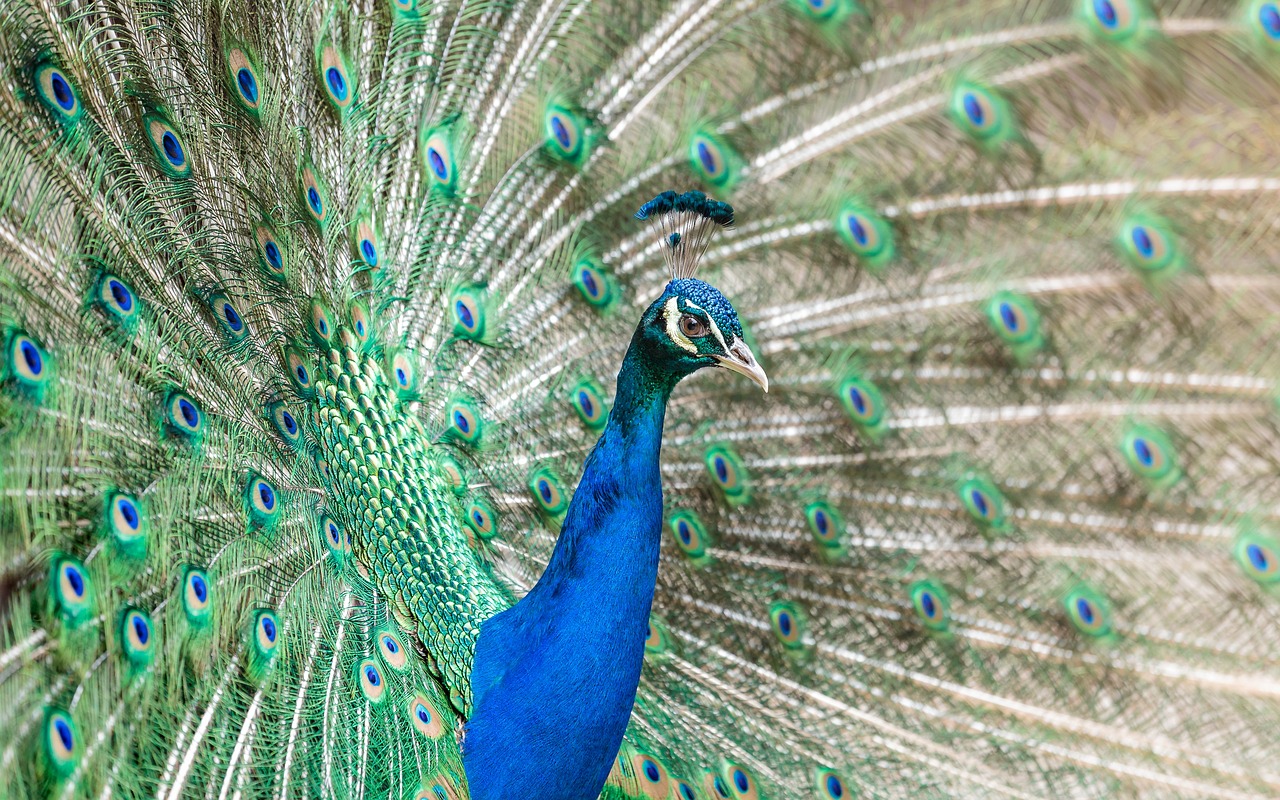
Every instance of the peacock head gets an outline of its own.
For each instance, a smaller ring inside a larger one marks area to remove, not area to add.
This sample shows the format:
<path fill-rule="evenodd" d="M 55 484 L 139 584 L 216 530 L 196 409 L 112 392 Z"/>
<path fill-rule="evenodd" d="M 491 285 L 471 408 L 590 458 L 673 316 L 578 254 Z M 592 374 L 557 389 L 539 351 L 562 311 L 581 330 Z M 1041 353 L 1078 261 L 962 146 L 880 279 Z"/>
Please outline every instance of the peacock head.
<path fill-rule="evenodd" d="M 679 194 L 668 190 L 645 203 L 635 215 L 637 219 L 650 220 L 661 235 L 659 243 L 673 277 L 662 294 L 646 311 L 635 336 L 652 361 L 677 380 L 705 367 L 721 367 L 748 377 L 768 392 L 768 378 L 746 343 L 742 324 L 735 309 L 719 290 L 693 276 L 715 230 L 733 225 L 733 209 L 729 204 L 711 199 L 696 191 Z"/>
<path fill-rule="evenodd" d="M 662 295 L 646 310 L 636 335 L 651 360 L 678 380 L 704 367 L 719 367 L 744 375 L 768 392 L 768 377 L 745 342 L 742 325 L 734 308 L 724 296 L 710 284 L 694 278 L 677 278 L 668 283 Z"/>

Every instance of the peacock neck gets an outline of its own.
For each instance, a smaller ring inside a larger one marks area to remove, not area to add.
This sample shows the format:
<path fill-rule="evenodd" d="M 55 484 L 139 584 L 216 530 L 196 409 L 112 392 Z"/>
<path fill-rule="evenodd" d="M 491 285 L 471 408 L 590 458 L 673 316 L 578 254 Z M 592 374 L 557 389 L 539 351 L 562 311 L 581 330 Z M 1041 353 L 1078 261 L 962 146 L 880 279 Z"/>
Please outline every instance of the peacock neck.
<path fill-rule="evenodd" d="M 571 504 L 552 558 L 539 584 L 563 590 L 562 581 L 597 577 L 610 583 L 623 578 L 640 584 L 646 591 L 632 600 L 643 605 L 646 617 L 656 574 L 662 495 L 659 462 L 665 408 L 677 378 L 651 364 L 637 338 L 631 344 L 618 375 L 615 401 L 604 431 L 587 460 L 575 496 L 582 499 Z M 659 518 L 654 525 L 652 512 L 656 507 Z M 598 524 L 607 518 L 616 524 Z"/>

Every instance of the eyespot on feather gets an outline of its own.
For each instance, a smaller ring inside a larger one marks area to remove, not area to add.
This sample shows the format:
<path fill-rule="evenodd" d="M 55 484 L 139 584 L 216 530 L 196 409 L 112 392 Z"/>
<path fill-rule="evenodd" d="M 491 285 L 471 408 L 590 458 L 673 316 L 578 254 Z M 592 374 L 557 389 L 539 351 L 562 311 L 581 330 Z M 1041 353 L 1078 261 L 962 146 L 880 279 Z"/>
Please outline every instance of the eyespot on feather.
<path fill-rule="evenodd" d="M 41 752 L 45 763 L 52 773 L 59 778 L 64 778 L 70 775 L 76 767 L 83 749 L 78 728 L 70 714 L 62 709 L 48 708 L 44 714 Z"/>
<path fill-rule="evenodd" d="M 146 557 L 148 538 L 148 529 L 145 511 L 136 498 L 123 492 L 113 491 L 106 494 L 104 512 L 106 537 L 111 543 L 116 554 L 121 557 L 136 560 Z"/>
<path fill-rule="evenodd" d="M 213 586 L 208 575 L 204 570 L 194 567 L 188 567 L 184 573 L 181 585 L 181 593 L 184 612 L 188 623 L 195 628 L 205 628 L 212 619 L 213 607 Z"/>
<path fill-rule="evenodd" d="M 106 317 L 130 335 L 136 329 L 140 316 L 142 304 L 130 285 L 122 279 L 110 273 L 103 272 L 95 280 L 91 296 L 91 303 L 105 313 Z"/>
<path fill-rule="evenodd" d="M 355 674 L 357 685 L 365 699 L 374 704 L 380 704 L 386 696 L 386 682 L 381 669 L 373 659 L 364 659 L 356 665 Z"/>
<path fill-rule="evenodd" d="M 203 434 L 205 426 L 205 416 L 199 404 L 190 396 L 180 390 L 171 390 L 166 395 L 163 402 L 164 418 L 166 431 L 189 443 L 198 443 Z"/>
<path fill-rule="evenodd" d="M 305 398 L 313 397 L 315 391 L 313 370 L 301 347 L 291 345 L 285 347 L 283 353 L 287 377 L 297 394 Z"/>
<path fill-rule="evenodd" d="M 262 77 L 256 61 L 246 47 L 237 45 L 227 50 L 226 58 L 228 85 L 231 95 L 251 117 L 258 118 L 262 101 Z"/>
<path fill-rule="evenodd" d="M 589 379 L 584 379 L 571 387 L 568 393 L 570 405 L 578 419 L 589 429 L 594 431 L 602 429 L 607 421 L 609 410 L 602 392 L 597 384 Z"/>
<path fill-rule="evenodd" d="M 450 300 L 450 311 L 454 321 L 454 332 L 457 336 L 474 341 L 482 340 L 486 331 L 486 305 L 483 290 L 478 287 L 464 286 L 454 290 Z"/>
<path fill-rule="evenodd" d="M 704 458 L 706 467 L 713 484 L 720 492 L 727 503 L 733 507 L 749 502 L 751 494 L 745 466 L 736 452 L 727 446 L 717 445 L 707 449 Z"/>
<path fill-rule="evenodd" d="M 423 166 L 431 189 L 447 197 L 452 197 L 456 191 L 457 177 L 456 153 L 451 127 L 442 126 L 429 131 L 424 135 L 420 149 Z"/>
<path fill-rule="evenodd" d="M 568 494 L 557 474 L 551 468 L 540 468 L 531 474 L 528 483 L 529 490 L 538 508 L 546 515 L 552 517 L 558 517 L 563 514 L 568 505 Z"/>
<path fill-rule="evenodd" d="M 1070 622 L 1080 633 L 1093 637 L 1102 637 L 1111 633 L 1111 614 L 1109 606 L 1105 598 L 1087 585 L 1079 584 L 1070 590 L 1063 599 L 1063 604 Z"/>
<path fill-rule="evenodd" d="M 824 767 L 819 767 L 814 770 L 813 786 L 818 800 L 845 800 L 846 796 L 852 797 L 846 781 L 837 771 Z"/>
<path fill-rule="evenodd" d="M 322 92 L 329 103 L 340 115 L 345 114 L 356 100 L 357 92 L 355 77 L 344 54 L 331 42 L 325 42 L 317 50 L 317 61 Z"/>
<path fill-rule="evenodd" d="M 875 270 L 883 267 L 895 258 L 897 254 L 894 232 L 885 219 L 871 209 L 859 203 L 849 202 L 839 212 L 836 222 L 836 230 L 843 244 L 869 267 Z"/>
<path fill-rule="evenodd" d="M 694 133 L 689 140 L 688 153 L 689 162 L 695 174 L 710 186 L 727 190 L 737 183 L 740 159 L 724 140 L 710 131 L 701 130 Z"/>
<path fill-rule="evenodd" d="M 273 484 L 264 477 L 255 473 L 250 473 L 245 487 L 245 503 L 251 526 L 260 529 L 271 529 L 280 518 L 283 508 L 282 500 Z"/>
<path fill-rule="evenodd" d="M 407 714 L 411 723 L 418 732 L 430 740 L 439 740 L 445 732 L 444 718 L 437 709 L 434 703 L 421 691 L 408 698 L 406 705 Z"/>
<path fill-rule="evenodd" d="M 1262 585 L 1273 585 L 1280 582 L 1280 547 L 1274 539 L 1260 532 L 1246 529 L 1237 538 L 1234 549 L 1235 560 L 1240 568 L 1248 578 Z"/>
<path fill-rule="evenodd" d="M 283 283 L 287 277 L 287 271 L 285 253 L 281 240 L 276 236 L 273 226 L 264 222 L 255 227 L 255 239 L 257 243 L 259 261 L 265 275 L 272 280 Z"/>
<path fill-rule="evenodd" d="M 7 331 L 5 350 L 4 369 L 4 384 L 12 390 L 37 402 L 43 400 L 53 383 L 55 372 L 53 358 L 47 349 L 24 330 L 12 328 Z"/>
<path fill-rule="evenodd" d="M 83 563 L 77 559 L 65 555 L 54 559 L 51 565 L 49 582 L 52 605 L 66 625 L 75 626 L 86 620 L 94 609 L 94 590 L 93 583 Z"/>
<path fill-rule="evenodd" d="M 838 555 L 843 553 L 845 549 L 844 539 L 845 535 L 844 521 L 838 511 L 826 502 L 819 501 L 808 504 L 805 508 L 805 518 L 814 541 L 829 555 Z"/>
<path fill-rule="evenodd" d="M 152 148 L 156 162 L 162 172 L 173 178 L 185 178 L 191 174 L 191 161 L 184 140 L 176 128 L 168 119 L 158 112 L 153 112 L 144 116 L 142 120 L 144 132 Z"/>
<path fill-rule="evenodd" d="M 668 772 L 664 764 L 655 756 L 642 752 L 637 752 L 631 756 L 631 765 L 637 777 L 637 782 L 644 797 L 654 800 L 667 800 L 671 787 L 671 783 Z"/>
<path fill-rule="evenodd" d="M 483 431 L 483 422 L 473 402 L 466 398 L 457 398 L 449 404 L 446 411 L 448 427 L 447 431 L 451 437 L 465 444 L 473 445 L 479 442 Z"/>
<path fill-rule="evenodd" d="M 946 591 L 941 585 L 928 580 L 914 582 L 909 588 L 909 594 L 912 606 L 920 623 L 930 630 L 941 632 L 949 629 L 950 619 L 950 608 L 949 597 Z"/>
<path fill-rule="evenodd" d="M 129 607 L 122 616 L 120 626 L 120 639 L 125 657 L 134 668 L 144 668 L 152 663 L 157 653 L 157 644 L 158 638 L 151 618 L 144 610 Z"/>
<path fill-rule="evenodd" d="M 466 510 L 466 523 L 479 538 L 486 541 L 493 539 L 497 534 L 497 516 L 490 506 L 482 500 L 476 499 L 469 504 Z"/>
<path fill-rule="evenodd" d="M 586 140 L 586 119 L 561 105 L 553 104 L 547 108 L 544 117 L 544 131 L 546 139 L 546 150 L 558 159 L 573 164 L 582 164 L 588 151 Z"/>
<path fill-rule="evenodd" d="M 62 126 L 69 128 L 77 124 L 83 116 L 84 111 L 78 91 L 68 72 L 49 60 L 37 63 L 32 71 L 31 76 L 39 101 Z"/>
<path fill-rule="evenodd" d="M 611 306 L 617 295 L 612 278 L 606 269 L 601 265 L 588 258 L 578 260 L 574 267 L 572 281 L 588 304 L 598 309 L 605 309 Z"/>
<path fill-rule="evenodd" d="M 403 672 L 409 667 L 407 650 L 400 636 L 394 631 L 385 629 L 378 632 L 375 637 L 379 654 L 388 667 L 397 672 Z"/>
<path fill-rule="evenodd" d="M 330 216 L 329 194 L 325 183 L 321 180 L 315 167 L 311 163 L 306 163 L 300 168 L 298 183 L 301 201 L 309 219 L 322 229 L 327 226 Z"/>
<path fill-rule="evenodd" d="M 806 645 L 804 638 L 806 627 L 806 618 L 800 607 L 793 603 L 785 601 L 776 601 L 769 606 L 769 613 L 771 628 L 775 638 L 788 650 L 802 650 Z"/>
<path fill-rule="evenodd" d="M 669 516 L 668 527 L 677 547 L 687 556 L 696 563 L 706 558 L 709 541 L 706 530 L 696 512 L 689 510 L 676 510 Z"/>

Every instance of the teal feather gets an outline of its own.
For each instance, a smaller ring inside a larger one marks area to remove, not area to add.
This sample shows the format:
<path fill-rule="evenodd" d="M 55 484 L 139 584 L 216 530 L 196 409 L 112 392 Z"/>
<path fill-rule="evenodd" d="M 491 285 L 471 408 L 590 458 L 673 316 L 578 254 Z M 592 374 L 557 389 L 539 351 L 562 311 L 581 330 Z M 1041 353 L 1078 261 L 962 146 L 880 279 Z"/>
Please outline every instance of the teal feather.
<path fill-rule="evenodd" d="M 722 290 L 744 321 L 742 337 L 770 374 L 767 396 L 739 377 L 705 371 L 674 390 L 664 423 L 659 569 L 631 720 L 601 797 L 695 800 L 810 797 L 1274 797 L 1280 794 L 1280 376 L 1276 218 L 1280 191 L 1280 6 L 1268 0 L 566 2 L 8 0 L 0 5 L 0 797 L 467 798 L 463 731 L 476 703 L 470 680 L 479 626 L 529 593 L 549 563 L 593 444 L 617 410 L 614 377 L 637 320 L 670 279 L 669 258 Z M 698 238 L 688 226 L 657 234 L 632 214 L 666 189 L 733 202 L 734 224 Z"/>

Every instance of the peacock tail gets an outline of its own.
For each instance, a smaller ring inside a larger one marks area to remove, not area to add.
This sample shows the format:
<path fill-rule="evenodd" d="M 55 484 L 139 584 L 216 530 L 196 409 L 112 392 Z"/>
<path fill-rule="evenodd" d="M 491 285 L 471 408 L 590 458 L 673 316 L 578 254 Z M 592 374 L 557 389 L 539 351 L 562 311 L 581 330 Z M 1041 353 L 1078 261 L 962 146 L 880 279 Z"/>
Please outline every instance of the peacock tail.
<path fill-rule="evenodd" d="M 548 560 L 583 461 L 608 417 L 615 373 L 638 313 L 663 290 L 674 243 L 632 218 L 659 191 L 697 189 L 735 206 L 737 225 L 710 241 L 700 274 L 732 298 L 771 382 L 768 396 L 730 375 L 701 375 L 675 393 L 666 418 L 662 562 L 637 703 L 604 797 L 697 800 L 820 797 L 1276 797 L 1280 786 L 1280 430 L 1278 426 L 1280 5 L 1258 0 L 943 2 L 680 0 L 670 4 L 599 1 L 5 0 L 0 26 L 0 797 L 466 798 L 459 744 L 472 703 L 469 675 L 479 625 L 530 590 Z"/>

